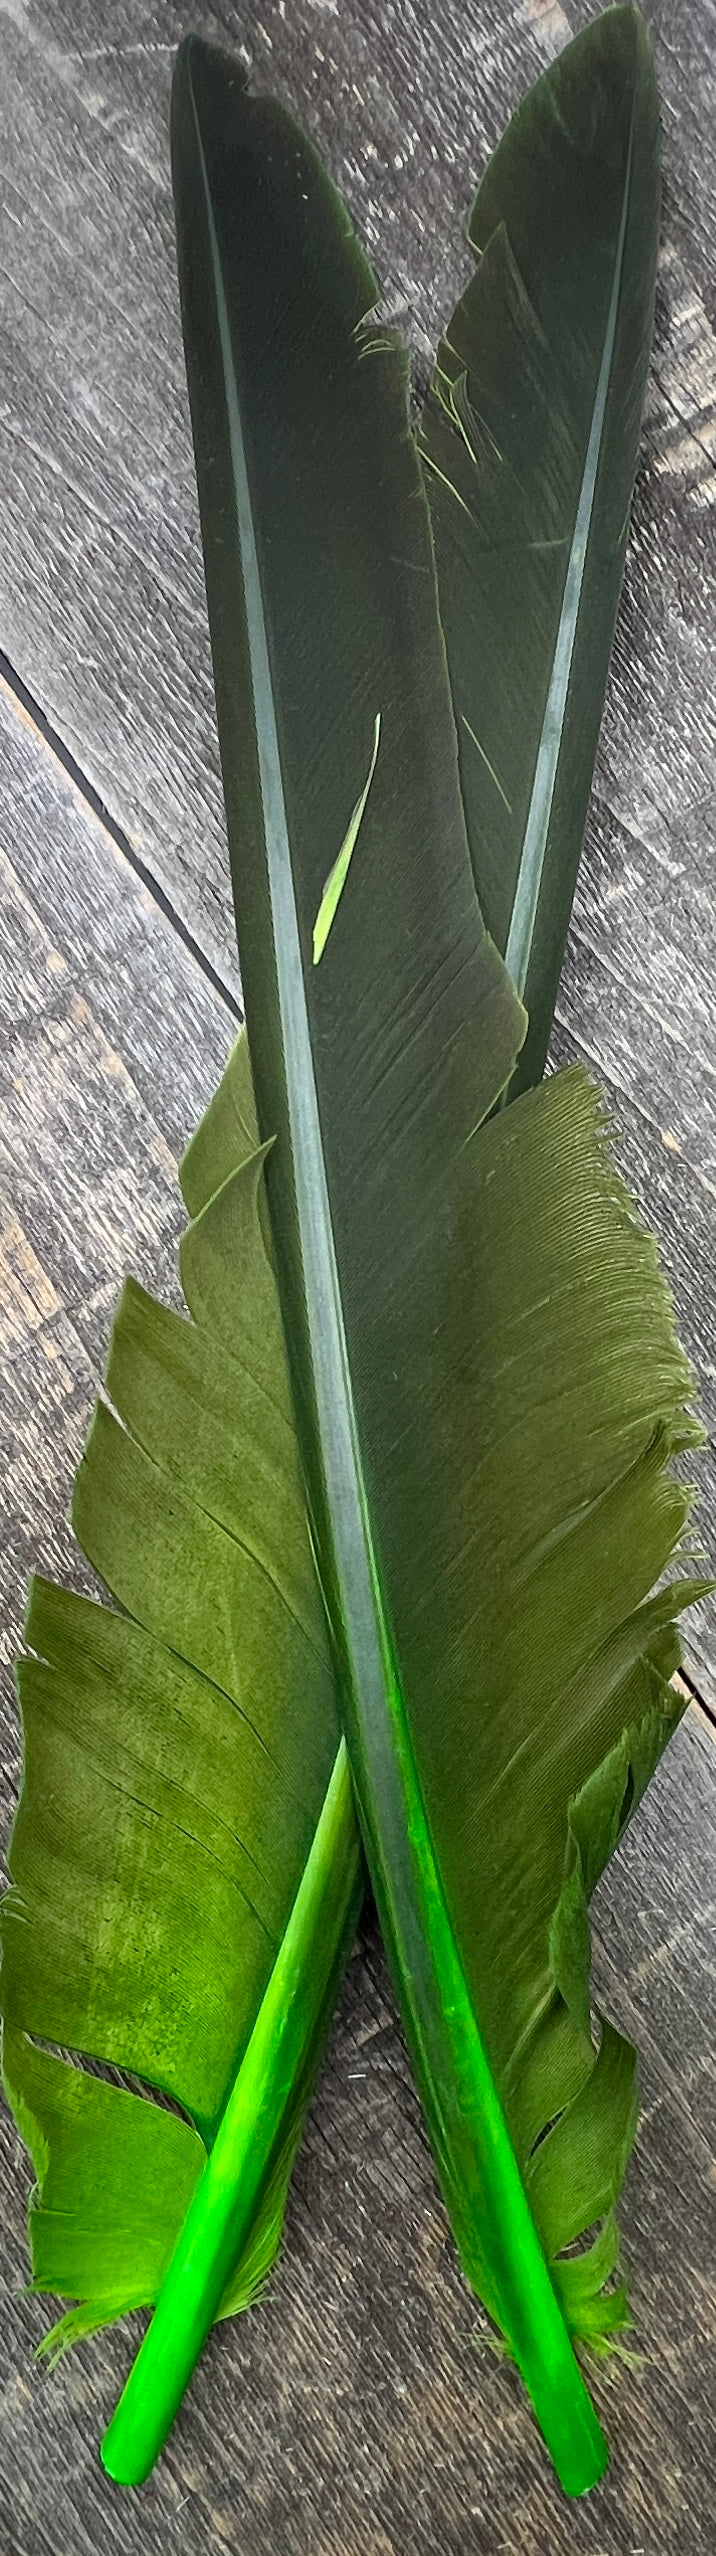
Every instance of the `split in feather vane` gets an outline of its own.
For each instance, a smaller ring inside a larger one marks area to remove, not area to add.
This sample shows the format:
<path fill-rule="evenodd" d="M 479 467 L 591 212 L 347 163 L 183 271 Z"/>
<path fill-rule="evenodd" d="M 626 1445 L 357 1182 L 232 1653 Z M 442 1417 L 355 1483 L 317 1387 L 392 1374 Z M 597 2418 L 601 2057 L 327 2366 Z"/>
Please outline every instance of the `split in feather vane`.
<path fill-rule="evenodd" d="M 499 475 L 490 513 L 472 430 L 479 402 L 498 442 L 498 417 L 456 314 L 451 399 L 424 426 L 424 455 L 456 717 L 510 807 L 494 912 L 490 812 L 461 791 L 424 486 L 406 419 L 407 364 L 392 336 L 369 329 L 375 283 L 317 159 L 287 117 L 202 46 L 184 49 L 175 87 L 175 161 L 183 296 L 227 808 L 260 1129 L 270 1140 L 238 1174 L 233 1115 L 242 1048 L 188 1160 L 187 1326 L 131 1288 L 116 1327 L 108 1385 L 128 1434 L 100 1415 L 77 1488 L 77 1531 L 132 1623 L 40 1587 L 31 1605 L 24 1684 L 29 1764 L 15 1847 L 5 1987 L 7 2082 L 41 2174 L 34 2257 L 40 2282 L 87 2301 L 78 2328 L 137 2301 L 154 2299 L 188 2197 L 194 2195 L 157 2311 L 105 2449 L 110 2471 L 131 2482 L 148 2471 L 215 2309 L 239 2303 L 275 2250 L 285 2184 L 357 1903 L 360 1861 L 336 1714 L 344 1711 L 377 1894 L 443 2187 L 466 2271 L 518 2358 L 564 2482 L 579 2491 L 601 2470 L 605 2453 L 568 2337 L 604 2344 L 625 2320 L 613 2212 L 635 2123 L 634 2055 L 612 2028 L 590 2032 L 588 1898 L 675 1722 L 673 1616 L 701 1583 L 649 1595 L 678 1544 L 688 1504 L 668 1461 L 696 1437 L 663 1281 L 611 1165 L 598 1101 L 584 1075 L 570 1073 L 489 1119 L 514 1074 L 525 1018 L 480 917 L 473 870 L 502 948 L 521 913 L 521 970 L 543 1041 L 577 858 L 631 485 L 653 281 L 656 178 L 654 86 L 640 20 L 620 9 L 596 24 L 538 84 L 477 199 L 493 211 L 508 233 L 489 291 L 489 328 L 508 342 L 511 379 L 555 321 L 516 266 L 530 166 L 559 151 L 564 210 L 579 205 L 573 253 L 595 280 L 579 311 L 561 233 L 568 318 L 543 469 L 515 519 L 516 581 L 490 584 L 504 674 L 521 594 L 532 638 L 522 760 L 505 781 L 485 664 L 486 597 L 474 547 L 454 574 L 453 517 L 469 507 L 484 548 L 511 549 Z M 196 2127 L 36 2049 L 37 2036 L 115 2061 L 177 2097 Z M 274 1288 L 259 1223 L 264 1186 L 328 1633 L 313 1575 Z M 135 2139 L 161 2198 L 138 2233 Z M 206 1887 L 213 1960 L 197 1979 L 194 1936 Z M 541 582 L 546 524 L 558 524 L 562 582 Z M 62 2210 L 79 2238 L 71 2262 L 46 2216 Z M 578 328 L 578 389 L 569 390 L 569 331 Z"/>

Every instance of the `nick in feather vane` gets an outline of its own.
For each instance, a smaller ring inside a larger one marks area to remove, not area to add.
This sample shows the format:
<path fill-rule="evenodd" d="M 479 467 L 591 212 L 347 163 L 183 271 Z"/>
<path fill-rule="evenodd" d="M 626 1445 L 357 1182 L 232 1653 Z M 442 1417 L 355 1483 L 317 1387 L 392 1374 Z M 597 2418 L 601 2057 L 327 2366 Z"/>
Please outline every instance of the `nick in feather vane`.
<path fill-rule="evenodd" d="M 180 1260 L 188 1323 L 128 1283 L 114 1327 L 107 1382 L 75 1487 L 74 1526 L 122 1613 L 35 1582 L 19 1676 L 28 1754 L 4 1918 L 5 2081 L 39 2175 L 31 2219 L 36 2284 L 74 2299 L 53 2348 L 142 2303 L 155 2312 L 102 2451 L 112 2476 L 137 2483 L 157 2455 L 212 2319 L 248 2303 L 277 2251 L 288 2179 L 360 1902 L 363 1866 L 354 1799 L 443 2192 L 466 2274 L 520 2366 L 565 2489 L 581 2493 L 602 2473 L 607 2452 L 574 2348 L 613 2349 L 628 2319 L 614 2212 L 636 2123 L 635 2053 L 590 2004 L 589 1898 L 678 1718 L 676 1614 L 705 1584 L 664 1578 L 689 1512 L 670 1460 L 699 1437 L 658 1258 L 614 1169 L 599 1095 L 579 1068 L 540 1082 L 575 877 L 621 574 L 651 328 L 658 207 L 658 115 L 648 43 L 637 11 L 615 8 L 566 49 L 525 100 L 484 178 L 469 226 L 477 266 L 445 335 L 417 439 L 407 431 L 408 362 L 394 334 L 371 322 L 378 287 L 317 155 L 286 114 L 213 50 L 190 40 L 174 77 L 173 143 L 180 274 L 228 825 L 251 1056 L 242 1039 L 181 1171 L 190 1221 Z M 40 2049 L 40 2039 L 115 2063 L 177 2098 L 183 2119 Z"/>

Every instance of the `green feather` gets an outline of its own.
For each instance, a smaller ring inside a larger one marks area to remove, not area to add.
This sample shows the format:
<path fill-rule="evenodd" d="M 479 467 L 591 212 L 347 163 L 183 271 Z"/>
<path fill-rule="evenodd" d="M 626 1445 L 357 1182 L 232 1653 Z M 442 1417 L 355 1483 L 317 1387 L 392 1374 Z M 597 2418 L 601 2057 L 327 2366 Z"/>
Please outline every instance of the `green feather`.
<path fill-rule="evenodd" d="M 634 2054 L 608 2021 L 594 2039 L 589 1992 L 588 1898 L 677 1719 L 675 1615 L 704 1584 L 692 1577 L 650 1594 L 679 1547 L 689 1506 L 670 1461 L 698 1439 L 664 1280 L 612 1165 L 600 1103 L 586 1075 L 567 1073 L 495 1115 L 495 1102 L 540 1071 L 574 880 L 613 619 L 649 330 L 656 214 L 653 80 L 639 20 L 620 8 L 571 47 L 528 99 L 481 190 L 473 229 L 482 264 L 450 327 L 419 452 L 407 426 L 407 361 L 391 333 L 371 328 L 377 286 L 316 156 L 285 115 L 205 46 L 184 47 L 174 88 L 174 143 L 181 277 L 227 813 L 257 1108 L 242 1041 L 183 1166 L 191 1224 L 180 1256 L 189 1323 L 127 1286 L 114 1330 L 107 1385 L 75 1490 L 74 1525 L 123 1615 L 36 1587 L 21 1678 L 29 1751 L 4 1924 L 7 2087 L 37 2163 L 36 2277 L 79 2303 L 55 2334 L 59 2346 L 142 2298 L 160 2303 L 102 2454 L 123 2482 L 148 2473 L 212 2317 L 250 2298 L 277 2245 L 288 2177 L 362 1886 L 340 1719 L 344 1721 L 378 1904 L 443 2188 L 466 2272 L 520 2364 L 564 2483 L 579 2492 L 603 2469 L 604 2448 L 568 2337 L 605 2348 L 627 2321 L 614 2213 L 635 2125 Z M 37 2037 L 126 2068 L 182 2106 L 182 2118 L 36 2049 Z M 534 273 L 528 259 L 550 185 L 561 209 Z M 528 993 L 534 1021 L 519 1068 L 526 1019 L 498 950 Z"/>
<path fill-rule="evenodd" d="M 477 267 L 441 343 L 419 437 L 432 520 L 441 613 L 455 705 L 462 794 L 482 910 L 529 1012 L 530 1026 L 515 1077 L 516 1089 L 537 1081 L 543 1069 L 584 825 L 622 572 L 652 331 L 659 206 L 659 113 L 647 31 L 637 10 L 610 9 L 564 49 L 529 92 L 490 163 L 471 213 L 467 234 Z"/>
<path fill-rule="evenodd" d="M 82 1545 L 126 1615 L 36 1579 L 32 1585 L 18 1683 L 25 1733 L 25 1780 L 10 1851 L 11 1888 L 2 1907 L 5 2084 L 39 2176 L 30 2221 L 35 2286 L 81 2302 L 46 2340 L 51 2353 L 157 2294 L 263 2001 L 316 1831 L 339 1745 L 335 1676 L 310 1544 L 275 1285 L 259 1223 L 264 1157 L 257 1149 L 246 1041 L 242 1037 L 183 1165 L 184 1193 L 194 1212 L 181 1252 L 191 1322 L 158 1305 L 129 1279 L 115 1321 L 106 1379 L 116 1414 L 99 1405 L 75 1487 L 72 1518 Z M 257 2199 L 217 2313 L 247 2305 L 277 2252 L 291 2166 L 359 1902 L 359 1845 L 349 1816 L 327 1988 L 307 1979 L 303 2059 L 268 2139 Z M 124 2069 L 181 2106 L 183 2117 L 36 2047 L 35 2037 Z"/>

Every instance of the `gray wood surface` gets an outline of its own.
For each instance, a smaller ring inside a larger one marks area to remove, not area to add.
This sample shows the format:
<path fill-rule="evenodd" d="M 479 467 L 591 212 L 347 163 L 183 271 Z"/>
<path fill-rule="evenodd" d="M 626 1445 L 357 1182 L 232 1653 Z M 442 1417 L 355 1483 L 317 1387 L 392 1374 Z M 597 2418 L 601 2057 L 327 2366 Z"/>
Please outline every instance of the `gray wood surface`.
<path fill-rule="evenodd" d="M 101 1367 L 112 1301 L 125 1267 L 171 1294 L 179 1205 L 174 1162 L 221 1069 L 234 1025 L 220 988 L 237 995 L 189 435 L 174 280 L 166 123 L 172 48 L 187 21 L 180 9 L 125 0 L 0 0 L 0 650 L 42 715 L 33 722 L 11 673 L 0 693 L 0 1612 L 2 1799 L 6 1827 L 17 1783 L 17 1727 L 9 1674 L 30 1563 L 86 1581 L 65 1524 L 69 1488 Z M 445 2229 L 373 1929 L 355 1958 L 295 2180 L 284 2262 L 264 2305 L 211 2341 L 160 2471 L 140 2496 L 119 2497 L 100 2474 L 95 2445 L 130 2352 L 127 2331 L 94 2342 L 48 2380 L 29 2358 L 47 2309 L 16 2294 L 25 2276 L 26 2162 L 10 2122 L 3 2122 L 0 2556 L 227 2547 L 248 2556 L 518 2556 L 710 2554 L 716 2542 L 714 2347 L 716 1760 L 707 1724 L 691 1712 L 598 1904 L 598 1991 L 642 2048 L 645 2110 L 623 2218 L 644 2363 L 601 2389 L 615 2459 L 607 2487 L 579 2510 L 560 2502 L 516 2382 L 483 2351 Z M 716 1404 L 716 908 L 712 878 L 716 776 L 714 648 L 716 451 L 716 11 L 711 0 L 651 8 L 665 113 L 666 201 L 656 356 L 627 583 L 555 1052 L 594 1059 L 615 1105 L 622 1161 L 659 1236 L 710 1416 Z M 198 0 L 191 21 L 236 47 L 306 120 L 344 189 L 421 365 L 463 268 L 460 225 L 485 153 L 526 82 L 590 11 L 553 0 L 434 0 L 431 8 L 356 0 L 284 0 L 210 8 Z M 690 1669 L 705 1698 L 716 1697 L 716 1614 L 706 1609 L 690 1634 Z M 716 1463 L 703 1460 L 703 1534 L 716 1549 Z"/>

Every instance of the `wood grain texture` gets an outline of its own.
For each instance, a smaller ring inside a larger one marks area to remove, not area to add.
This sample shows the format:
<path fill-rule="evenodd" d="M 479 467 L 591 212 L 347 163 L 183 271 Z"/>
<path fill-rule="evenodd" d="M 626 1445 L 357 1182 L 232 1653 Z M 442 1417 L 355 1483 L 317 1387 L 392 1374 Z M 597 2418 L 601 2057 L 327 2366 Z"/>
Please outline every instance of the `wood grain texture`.
<path fill-rule="evenodd" d="M 223 1066 L 233 1026 L 222 1000 L 112 839 L 119 828 L 225 985 L 237 992 L 192 466 L 174 275 L 166 122 L 172 49 L 188 20 L 173 0 L 0 0 L 0 646 L 108 809 L 104 828 L 10 694 L 0 690 L 0 1614 L 2 1801 L 6 1827 L 17 1781 L 17 1724 L 9 1674 L 30 1562 L 89 1584 L 65 1523 L 70 1484 L 101 1368 L 112 1302 L 125 1267 L 171 1296 L 179 1204 L 174 1163 Z M 646 2108 L 623 2216 L 644 2364 L 601 2390 L 615 2460 L 608 2484 L 586 2507 L 566 2507 L 551 2480 L 517 2382 L 478 2347 L 475 2311 L 455 2267 L 373 1928 L 354 1959 L 295 2181 L 284 2262 L 263 2306 L 211 2340 L 159 2474 L 139 2496 L 114 2494 L 97 2466 L 96 2443 L 130 2353 L 127 2330 L 89 2345 L 50 2381 L 29 2358 L 48 2311 L 24 2300 L 26 2159 L 5 2116 L 0 2387 L 0 2556 L 128 2556 L 225 2547 L 244 2556 L 655 2556 L 711 2556 L 716 2538 L 714 2271 L 716 1760 L 707 1728 L 689 1715 L 598 1903 L 597 1993 L 641 2045 Z M 712 870 L 716 803 L 716 357 L 716 10 L 713 0 L 651 6 L 665 113 L 666 200 L 656 358 L 624 602 L 555 1054 L 587 1053 L 614 1099 L 622 1160 L 660 1239 L 712 1424 L 716 1416 L 716 911 Z M 460 276 L 463 213 L 487 152 L 524 85 L 590 9 L 546 0 L 346 0 L 195 1 L 191 22 L 232 46 L 306 120 L 346 194 L 422 370 Z M 716 1614 L 706 1610 L 689 1637 L 695 1675 L 716 1697 Z M 703 1531 L 716 1550 L 716 1462 L 703 1460 Z"/>

